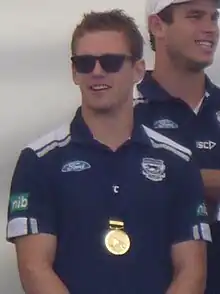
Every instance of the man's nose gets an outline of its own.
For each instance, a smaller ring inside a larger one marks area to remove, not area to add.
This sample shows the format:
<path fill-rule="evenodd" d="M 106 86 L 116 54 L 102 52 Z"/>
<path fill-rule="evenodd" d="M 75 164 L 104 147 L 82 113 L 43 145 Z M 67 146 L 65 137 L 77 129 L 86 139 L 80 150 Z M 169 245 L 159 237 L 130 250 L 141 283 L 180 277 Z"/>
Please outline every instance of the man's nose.
<path fill-rule="evenodd" d="M 92 75 L 101 75 L 105 74 L 105 72 L 102 67 L 99 61 L 97 59 L 95 65 L 95 66 L 92 73 L 94 74 Z"/>

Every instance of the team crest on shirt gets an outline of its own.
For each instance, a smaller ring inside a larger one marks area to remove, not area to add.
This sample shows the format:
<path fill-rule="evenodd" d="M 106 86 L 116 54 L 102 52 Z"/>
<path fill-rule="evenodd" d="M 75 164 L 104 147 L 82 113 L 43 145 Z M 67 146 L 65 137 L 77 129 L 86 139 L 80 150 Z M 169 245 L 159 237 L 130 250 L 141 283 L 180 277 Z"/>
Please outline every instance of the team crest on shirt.
<path fill-rule="evenodd" d="M 142 170 L 142 174 L 148 179 L 152 181 L 158 182 L 163 180 L 166 176 L 165 170 L 166 168 L 163 160 L 151 158 L 146 158 L 148 157 L 144 158 L 143 157 L 141 164 Z"/>
<path fill-rule="evenodd" d="M 220 110 L 216 112 L 216 117 L 218 122 L 220 123 Z"/>

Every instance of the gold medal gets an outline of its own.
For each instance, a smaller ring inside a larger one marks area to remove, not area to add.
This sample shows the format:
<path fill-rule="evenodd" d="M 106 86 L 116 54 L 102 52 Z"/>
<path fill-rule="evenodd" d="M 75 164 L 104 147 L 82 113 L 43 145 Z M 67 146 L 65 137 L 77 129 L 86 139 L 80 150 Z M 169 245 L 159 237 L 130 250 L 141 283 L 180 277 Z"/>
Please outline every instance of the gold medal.
<path fill-rule="evenodd" d="M 119 221 L 109 221 L 110 229 L 106 235 L 105 238 L 105 245 L 109 252 L 110 252 L 115 255 L 122 255 L 126 253 L 129 250 L 130 246 L 130 241 L 129 237 L 125 231 L 123 230 L 124 226 L 124 223 Z"/>

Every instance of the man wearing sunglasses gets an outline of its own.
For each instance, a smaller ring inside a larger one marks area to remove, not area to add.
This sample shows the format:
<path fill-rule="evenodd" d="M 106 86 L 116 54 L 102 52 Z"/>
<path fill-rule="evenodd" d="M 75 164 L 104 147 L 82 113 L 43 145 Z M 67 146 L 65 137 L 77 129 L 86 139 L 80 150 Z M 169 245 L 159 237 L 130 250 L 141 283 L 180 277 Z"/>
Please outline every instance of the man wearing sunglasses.
<path fill-rule="evenodd" d="M 72 73 L 74 82 L 78 85 L 81 91 L 82 103 L 70 125 L 65 126 L 33 143 L 23 150 L 18 161 L 12 181 L 8 215 L 7 238 L 16 245 L 20 276 L 25 292 L 33 294 L 83 294 L 94 293 L 117 294 L 121 293 L 134 294 L 150 293 L 155 294 L 201 294 L 204 287 L 205 267 L 205 242 L 211 239 L 203 197 L 203 187 L 199 171 L 192 164 L 190 150 L 138 123 L 133 121 L 133 87 L 143 76 L 145 68 L 142 58 L 143 52 L 143 40 L 139 31 L 132 19 L 119 10 L 86 14 L 73 33 L 71 48 L 72 52 Z"/>
<path fill-rule="evenodd" d="M 204 73 L 204 69 L 212 63 L 219 37 L 219 29 L 218 25 L 220 2 L 215 0 L 148 0 L 146 9 L 148 26 L 152 48 L 155 52 L 155 67 L 153 71 L 147 71 L 144 79 L 137 88 L 147 104 L 137 106 L 138 115 L 142 117 L 141 121 L 159 132 L 164 134 L 181 143 L 193 150 L 193 154 L 201 170 L 205 186 L 211 218 L 213 243 L 208 245 L 208 270 L 207 293 L 213 294 L 220 293 L 219 273 L 220 269 L 220 225 L 218 221 L 218 204 L 220 193 L 220 91 Z"/>

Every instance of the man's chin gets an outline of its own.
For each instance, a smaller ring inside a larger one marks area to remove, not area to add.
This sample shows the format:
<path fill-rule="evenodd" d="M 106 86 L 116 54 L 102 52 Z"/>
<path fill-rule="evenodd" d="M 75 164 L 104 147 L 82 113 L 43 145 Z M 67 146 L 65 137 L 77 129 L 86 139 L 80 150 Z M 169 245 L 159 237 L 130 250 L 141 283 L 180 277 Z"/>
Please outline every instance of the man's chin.
<path fill-rule="evenodd" d="M 190 71 L 195 72 L 199 72 L 204 70 L 208 67 L 212 65 L 213 61 L 213 57 L 212 59 L 206 60 L 189 60 L 187 66 Z"/>
<path fill-rule="evenodd" d="M 90 105 L 90 109 L 94 112 L 96 112 L 98 114 L 106 114 L 112 111 L 113 106 L 112 106 L 108 104 L 102 104 L 96 105 L 98 104 L 92 104 L 94 105 Z"/>

